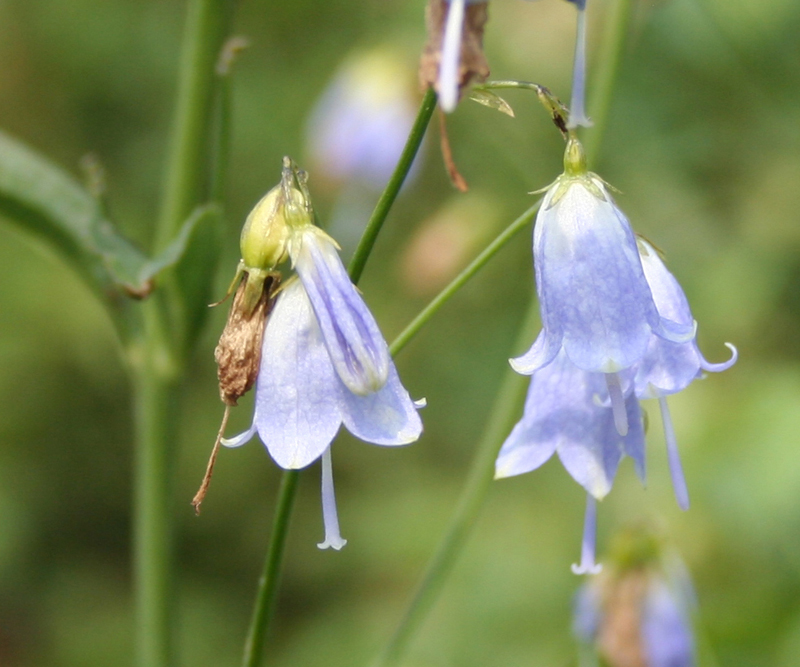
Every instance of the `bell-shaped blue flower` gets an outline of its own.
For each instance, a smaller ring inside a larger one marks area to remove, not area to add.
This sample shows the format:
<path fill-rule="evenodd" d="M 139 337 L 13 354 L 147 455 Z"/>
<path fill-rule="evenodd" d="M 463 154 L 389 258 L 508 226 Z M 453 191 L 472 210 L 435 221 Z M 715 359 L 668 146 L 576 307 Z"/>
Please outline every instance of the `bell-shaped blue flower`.
<path fill-rule="evenodd" d="M 248 442 L 256 432 L 277 464 L 286 469 L 304 468 L 322 456 L 322 489 L 326 539 L 319 547 L 340 549 L 346 543 L 339 534 L 335 506 L 330 456 L 330 446 L 342 423 L 357 438 L 379 445 L 402 445 L 417 441 L 423 426 L 416 410 L 425 402 L 414 403 L 401 383 L 385 342 L 374 319 L 346 273 L 332 240 L 319 229 L 309 226 L 295 233 L 289 249 L 300 280 L 290 281 L 279 296 L 264 331 L 261 364 L 256 386 L 255 411 L 251 429 L 222 443 L 231 448 Z"/>
<path fill-rule="evenodd" d="M 543 325 L 543 330 L 528 352 L 510 363 L 521 374 L 531 374 L 551 362 L 562 348 L 573 363 L 585 371 L 611 374 L 630 368 L 639 362 L 647 350 L 652 335 L 680 343 L 694 338 L 694 325 L 675 322 L 659 315 L 642 268 L 635 237 L 625 216 L 614 202 L 604 182 L 594 174 L 586 172 L 582 148 L 576 139 L 570 138 L 565 157 L 565 173 L 548 189 L 536 220 L 533 244 L 534 264 Z"/>
<path fill-rule="evenodd" d="M 638 402 L 629 385 L 624 403 L 628 427 L 625 436 L 620 435 L 604 374 L 587 372 L 574 365 L 562 350 L 551 363 L 533 374 L 522 417 L 503 444 L 496 462 L 496 478 L 513 476 L 537 469 L 556 452 L 569 474 L 588 491 L 581 565 L 573 568 L 576 573 L 597 572 L 594 562 L 594 540 L 596 521 L 595 499 L 600 500 L 610 491 L 620 461 L 626 454 L 633 458 L 639 476 L 644 480 L 645 468 L 644 431 Z"/>
<path fill-rule="evenodd" d="M 681 391 L 705 372 L 720 372 L 729 368 L 736 362 L 738 355 L 736 348 L 727 342 L 732 357 L 726 362 L 714 364 L 708 362 L 699 351 L 695 338 L 679 343 L 653 335 L 650 340 L 645 354 L 637 366 L 634 380 L 635 392 L 639 398 L 658 398 L 664 429 L 671 475 L 678 504 L 685 510 L 689 508 L 689 498 L 666 396 Z M 686 296 L 675 278 L 668 270 L 652 245 L 640 238 L 638 244 L 644 273 L 659 314 L 670 321 L 689 326 L 694 320 Z"/>

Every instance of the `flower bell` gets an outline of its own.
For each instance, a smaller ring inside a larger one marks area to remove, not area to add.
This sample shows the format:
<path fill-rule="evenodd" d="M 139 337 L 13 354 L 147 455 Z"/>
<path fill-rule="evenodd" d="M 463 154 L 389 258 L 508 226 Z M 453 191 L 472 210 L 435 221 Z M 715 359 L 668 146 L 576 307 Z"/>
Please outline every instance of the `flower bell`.
<path fill-rule="evenodd" d="M 594 560 L 596 525 L 596 500 L 602 500 L 611 489 L 620 461 L 626 454 L 633 459 L 639 476 L 644 480 L 645 470 L 645 445 L 642 418 L 637 399 L 631 391 L 623 403 L 629 428 L 624 436 L 619 434 L 604 375 L 582 370 L 573 364 L 562 350 L 552 362 L 535 373 L 532 377 L 522 417 L 503 444 L 496 462 L 496 479 L 512 476 L 535 470 L 556 453 L 569 473 L 588 493 L 581 563 L 572 569 L 576 574 L 595 573 L 600 571 Z"/>
<path fill-rule="evenodd" d="M 644 358 L 652 335 L 676 343 L 683 343 L 693 339 L 695 332 L 694 322 L 678 323 L 659 314 L 643 271 L 635 237 L 625 216 L 614 202 L 605 183 L 596 175 L 586 171 L 583 149 L 577 139 L 570 137 L 565 154 L 565 172 L 548 188 L 536 220 L 533 243 L 534 262 L 543 329 L 527 353 L 510 361 L 518 373 L 531 375 L 551 362 L 562 348 L 575 366 L 585 371 L 606 374 L 610 398 L 620 435 L 626 434 L 623 386 L 625 372 Z"/>
<path fill-rule="evenodd" d="M 288 281 L 278 296 L 264 332 L 260 366 L 256 387 L 255 409 L 252 426 L 244 433 L 221 442 L 228 447 L 242 446 L 257 433 L 276 463 L 286 470 L 304 468 L 321 457 L 323 509 L 326 538 L 319 548 L 341 549 L 345 543 L 339 532 L 333 488 L 330 446 L 342 423 L 357 438 L 379 445 L 402 445 L 417 441 L 423 428 L 417 410 L 424 402 L 414 403 L 401 383 L 387 346 L 372 315 L 350 279 L 339 257 L 335 241 L 299 213 L 287 218 L 288 230 L 286 248 L 298 276 Z M 300 211 L 310 209 L 307 201 L 292 203 Z"/>

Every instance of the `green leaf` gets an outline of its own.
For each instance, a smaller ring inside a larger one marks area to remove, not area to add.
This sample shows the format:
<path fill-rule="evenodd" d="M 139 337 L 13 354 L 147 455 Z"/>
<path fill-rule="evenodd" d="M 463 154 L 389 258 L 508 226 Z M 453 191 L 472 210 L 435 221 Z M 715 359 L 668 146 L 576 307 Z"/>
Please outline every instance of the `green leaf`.
<path fill-rule="evenodd" d="M 501 97 L 490 90 L 483 88 L 473 88 L 470 92 L 469 98 L 474 101 L 487 107 L 494 109 L 511 117 L 515 117 L 512 107 Z"/>
<path fill-rule="evenodd" d="M 48 242 L 58 250 L 92 286 L 102 293 L 119 288 L 131 296 L 141 298 L 148 294 L 152 286 L 150 282 L 142 279 L 149 261 L 147 257 L 117 232 L 111 222 L 106 219 L 99 203 L 79 182 L 61 168 L 3 132 L 0 132 L 0 214 Z"/>

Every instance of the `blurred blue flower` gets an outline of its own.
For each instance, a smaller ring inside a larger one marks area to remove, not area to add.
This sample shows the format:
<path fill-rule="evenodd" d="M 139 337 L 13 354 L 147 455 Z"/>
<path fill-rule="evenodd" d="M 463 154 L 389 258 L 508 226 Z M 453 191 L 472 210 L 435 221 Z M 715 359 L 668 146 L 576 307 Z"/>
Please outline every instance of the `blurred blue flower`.
<path fill-rule="evenodd" d="M 315 171 L 330 180 L 363 183 L 373 188 L 382 189 L 390 177 L 401 154 L 415 118 L 416 108 L 410 83 L 410 73 L 405 69 L 403 61 L 387 50 L 375 50 L 352 57 L 340 68 L 316 105 L 310 117 L 307 130 L 308 145 Z"/>
<path fill-rule="evenodd" d="M 689 612 L 692 600 L 687 598 L 685 588 L 663 574 L 658 568 L 637 566 L 591 580 L 582 587 L 576 596 L 573 620 L 573 632 L 582 643 L 593 647 L 611 667 L 695 667 L 694 644 Z"/>
<path fill-rule="evenodd" d="M 557 452 L 562 463 L 573 478 L 586 489 L 588 495 L 581 564 L 572 568 L 577 573 L 587 573 L 599 571 L 594 562 L 594 538 L 596 531 L 596 516 L 595 499 L 600 500 L 610 491 L 621 459 L 625 454 L 633 458 L 639 476 L 644 480 L 645 470 L 645 446 L 643 424 L 638 402 L 629 385 L 624 403 L 628 427 L 625 436 L 620 435 L 610 403 L 609 392 L 604 374 L 584 371 L 573 364 L 562 349 L 552 362 L 533 374 L 522 417 L 503 444 L 496 462 L 496 479 L 512 476 L 535 470 Z"/>
<path fill-rule="evenodd" d="M 278 465 L 286 469 L 302 469 L 321 457 L 323 462 L 322 491 L 326 537 L 320 548 L 340 549 L 346 542 L 340 537 L 334 497 L 330 455 L 330 445 L 342 423 L 355 436 L 365 441 L 381 445 L 402 445 L 417 441 L 423 428 L 417 410 L 423 403 L 414 403 L 401 383 L 385 342 L 372 315 L 349 278 L 331 238 L 316 227 L 306 226 L 292 237 L 289 251 L 300 280 L 291 281 L 279 296 L 265 328 L 260 369 L 257 381 L 253 423 L 248 431 L 222 442 L 229 447 L 241 446 L 257 433 Z"/>

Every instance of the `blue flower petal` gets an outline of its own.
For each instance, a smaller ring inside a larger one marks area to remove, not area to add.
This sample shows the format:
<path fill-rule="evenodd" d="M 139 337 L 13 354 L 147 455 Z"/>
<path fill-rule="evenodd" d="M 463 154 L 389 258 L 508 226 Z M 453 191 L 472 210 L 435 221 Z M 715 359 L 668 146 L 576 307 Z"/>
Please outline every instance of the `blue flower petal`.
<path fill-rule="evenodd" d="M 450 0 L 441 49 L 441 57 L 439 70 L 438 91 L 441 107 L 447 114 L 454 110 L 458 102 L 458 90 L 462 35 L 465 10 L 465 0 Z"/>
<path fill-rule="evenodd" d="M 551 188 L 538 214 L 534 236 L 534 256 L 537 268 L 537 284 L 541 301 L 543 325 L 553 333 L 563 332 L 563 346 L 573 363 L 585 371 L 611 373 L 630 367 L 644 355 L 653 330 L 662 325 L 644 276 L 635 238 L 625 217 L 616 206 L 600 180 L 592 175 L 578 178 L 563 178 Z"/>
<path fill-rule="evenodd" d="M 418 409 L 401 383 L 394 364 L 390 362 L 389 376 L 385 385 L 377 392 L 364 396 L 355 395 L 345 387 L 341 386 L 342 402 L 342 418 L 347 429 L 355 436 L 365 441 L 380 445 L 404 445 L 418 440 L 422 431 L 422 423 L 417 411 Z"/>
<path fill-rule="evenodd" d="M 341 390 L 310 303 L 302 284 L 294 281 L 279 296 L 265 329 L 260 370 L 257 382 L 254 421 L 261 439 L 277 464 L 286 469 L 296 469 L 305 467 L 320 457 L 336 435 L 342 421 L 340 402 Z"/>
<path fill-rule="evenodd" d="M 388 347 L 372 315 L 353 285 L 340 259 L 333 241 L 318 228 L 310 227 L 299 234 L 299 244 L 293 243 L 291 251 L 297 272 L 309 297 L 333 365 L 342 382 L 354 393 L 364 395 L 377 391 L 386 383 L 389 374 L 390 358 Z"/>

